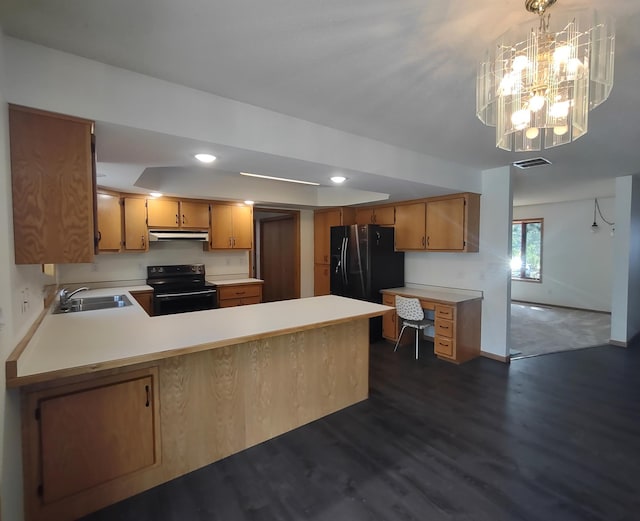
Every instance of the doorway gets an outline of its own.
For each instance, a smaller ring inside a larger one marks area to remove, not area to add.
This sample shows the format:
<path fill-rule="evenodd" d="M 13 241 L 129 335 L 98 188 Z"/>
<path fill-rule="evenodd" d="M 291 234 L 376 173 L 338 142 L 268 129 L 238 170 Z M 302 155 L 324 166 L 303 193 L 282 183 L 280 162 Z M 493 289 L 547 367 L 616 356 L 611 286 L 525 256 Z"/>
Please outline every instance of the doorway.
<path fill-rule="evenodd" d="M 254 217 L 256 221 L 255 229 L 257 234 L 256 241 L 257 271 L 256 276 L 264 281 L 263 286 L 263 302 L 268 302 L 300 298 L 300 262 L 299 211 L 254 209 Z"/>

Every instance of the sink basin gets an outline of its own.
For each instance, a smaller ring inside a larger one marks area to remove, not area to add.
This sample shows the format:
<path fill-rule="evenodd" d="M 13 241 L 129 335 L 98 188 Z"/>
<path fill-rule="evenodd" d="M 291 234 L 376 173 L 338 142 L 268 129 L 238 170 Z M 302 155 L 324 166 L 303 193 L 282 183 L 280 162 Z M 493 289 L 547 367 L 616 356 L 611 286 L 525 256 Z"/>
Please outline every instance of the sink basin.
<path fill-rule="evenodd" d="M 111 296 L 75 298 L 69 300 L 66 307 L 62 308 L 59 303 L 53 310 L 54 314 L 78 312 L 123 307 L 131 305 L 130 301 L 126 295 L 113 295 Z"/>

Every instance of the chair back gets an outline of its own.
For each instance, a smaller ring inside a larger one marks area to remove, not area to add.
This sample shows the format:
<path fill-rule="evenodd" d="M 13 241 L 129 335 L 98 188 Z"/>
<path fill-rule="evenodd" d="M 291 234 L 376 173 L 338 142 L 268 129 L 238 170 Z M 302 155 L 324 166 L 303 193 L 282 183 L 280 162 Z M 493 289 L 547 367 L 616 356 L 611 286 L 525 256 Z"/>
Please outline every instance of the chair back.
<path fill-rule="evenodd" d="M 406 320 L 415 320 L 419 321 L 424 319 L 424 312 L 418 298 L 408 298 L 396 295 L 396 311 L 399 318 Z"/>

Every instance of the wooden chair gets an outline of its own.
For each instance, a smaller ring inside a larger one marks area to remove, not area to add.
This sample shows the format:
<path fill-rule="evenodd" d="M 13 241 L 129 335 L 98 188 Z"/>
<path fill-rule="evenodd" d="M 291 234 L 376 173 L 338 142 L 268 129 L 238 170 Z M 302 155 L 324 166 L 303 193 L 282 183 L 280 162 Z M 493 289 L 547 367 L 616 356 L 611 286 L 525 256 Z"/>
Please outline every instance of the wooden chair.
<path fill-rule="evenodd" d="M 396 311 L 398 318 L 402 319 L 402 327 L 394 349 L 394 353 L 397 349 L 403 333 L 406 327 L 415 328 L 415 353 L 416 359 L 418 359 L 419 349 L 419 333 L 426 328 L 433 325 L 434 321 L 426 318 L 418 298 L 408 298 L 396 295 Z"/>

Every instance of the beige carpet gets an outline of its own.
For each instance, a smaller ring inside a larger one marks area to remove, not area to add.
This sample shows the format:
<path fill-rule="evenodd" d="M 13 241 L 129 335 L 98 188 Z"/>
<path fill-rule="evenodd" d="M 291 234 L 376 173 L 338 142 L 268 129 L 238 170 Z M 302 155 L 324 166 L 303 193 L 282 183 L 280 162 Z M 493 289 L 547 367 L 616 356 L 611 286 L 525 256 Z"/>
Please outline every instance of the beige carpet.
<path fill-rule="evenodd" d="M 527 304 L 519 302 L 511 302 L 511 359 L 607 344 L 610 337 L 610 314 L 606 313 L 593 312 L 539 305 Z"/>

